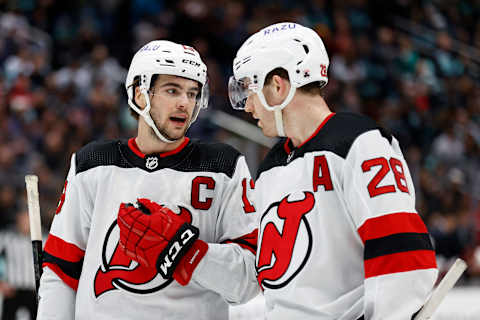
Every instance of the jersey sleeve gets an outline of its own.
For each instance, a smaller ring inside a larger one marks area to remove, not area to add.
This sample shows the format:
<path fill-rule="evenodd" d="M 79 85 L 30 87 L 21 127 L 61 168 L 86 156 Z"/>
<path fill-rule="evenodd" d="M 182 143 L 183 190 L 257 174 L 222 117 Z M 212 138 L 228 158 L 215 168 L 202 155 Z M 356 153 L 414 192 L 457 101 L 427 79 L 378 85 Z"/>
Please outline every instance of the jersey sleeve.
<path fill-rule="evenodd" d="M 41 280 L 40 287 L 41 296 L 39 309 L 45 310 L 56 307 L 58 296 L 65 293 L 65 306 L 62 310 L 65 314 L 57 314 L 55 318 L 49 316 L 41 319 L 70 319 L 74 313 L 74 306 L 75 294 L 82 269 L 83 262 L 90 226 L 90 215 L 92 211 L 93 202 L 81 176 L 76 174 L 75 153 L 72 157 L 70 169 L 66 179 L 63 191 L 59 201 L 47 240 L 44 247 L 42 266 L 44 270 Z"/>
<path fill-rule="evenodd" d="M 415 191 L 408 167 L 396 139 L 383 137 L 379 130 L 372 130 L 362 134 L 354 141 L 344 163 L 344 189 L 347 207 L 363 246 L 364 268 L 365 280 L 364 313 L 366 319 L 410 319 L 413 314 L 421 308 L 436 281 L 437 273 L 435 255 L 426 226 L 415 209 Z"/>
<path fill-rule="evenodd" d="M 73 320 L 75 317 L 75 291 L 61 280 L 58 275 L 48 268 L 45 267 L 41 278 L 41 283 L 38 294 L 40 296 L 36 320 Z"/>
<path fill-rule="evenodd" d="M 259 294 L 259 287 L 256 280 L 255 267 L 255 260 L 257 241 L 257 215 L 251 197 L 254 185 L 244 157 L 242 156 L 238 159 L 233 177 L 228 179 L 224 191 L 221 196 L 222 202 L 216 228 L 215 243 L 209 243 L 209 248 L 206 255 L 194 272 L 192 279 L 201 285 L 222 295 L 226 301 L 232 304 L 244 303 Z"/>

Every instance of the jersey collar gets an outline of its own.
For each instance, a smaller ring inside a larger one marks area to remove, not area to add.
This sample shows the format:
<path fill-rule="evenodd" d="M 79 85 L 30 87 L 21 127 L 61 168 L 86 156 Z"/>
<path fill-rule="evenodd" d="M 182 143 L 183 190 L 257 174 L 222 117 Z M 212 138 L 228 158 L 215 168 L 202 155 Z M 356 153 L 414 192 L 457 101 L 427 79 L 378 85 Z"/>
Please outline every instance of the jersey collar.
<path fill-rule="evenodd" d="M 324 126 L 335 114 L 333 111 L 332 113 L 327 116 L 321 123 L 310 137 L 303 142 L 297 147 L 294 146 L 290 138 L 287 138 L 284 144 L 284 148 L 285 152 L 289 155 L 296 150 L 300 149 L 301 148 L 315 137 L 320 131 Z"/>
<path fill-rule="evenodd" d="M 155 171 L 164 168 L 169 168 L 177 164 L 188 156 L 193 149 L 193 145 L 188 137 L 186 137 L 183 143 L 175 149 L 167 152 L 159 153 L 145 154 L 141 152 L 136 143 L 135 138 L 131 138 L 121 145 L 121 151 L 123 155 L 133 166 L 141 168 L 148 171 Z"/>
<path fill-rule="evenodd" d="M 156 153 L 159 157 L 164 158 L 178 153 L 189 143 L 190 139 L 187 137 L 184 138 L 186 139 L 182 142 L 183 143 L 173 150 L 161 153 Z M 138 156 L 142 158 L 146 158 L 146 155 L 141 152 L 136 142 L 135 138 L 130 138 L 128 141 L 128 147 Z"/>

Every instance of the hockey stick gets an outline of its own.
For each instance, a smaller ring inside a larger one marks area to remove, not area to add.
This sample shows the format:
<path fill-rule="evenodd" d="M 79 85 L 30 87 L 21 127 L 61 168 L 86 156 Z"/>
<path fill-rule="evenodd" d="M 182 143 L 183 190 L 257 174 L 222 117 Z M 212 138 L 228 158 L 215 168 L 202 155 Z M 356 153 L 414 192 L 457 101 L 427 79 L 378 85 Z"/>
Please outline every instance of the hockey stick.
<path fill-rule="evenodd" d="M 28 209 L 31 239 L 32 243 L 33 259 L 34 264 L 35 282 L 37 301 L 38 303 L 38 292 L 40 283 L 40 279 L 42 272 L 42 234 L 41 230 L 40 207 L 39 202 L 38 181 L 38 177 L 35 175 L 26 175 L 25 178 L 27 193 Z"/>
<path fill-rule="evenodd" d="M 430 319 L 448 292 L 455 284 L 458 280 L 467 267 L 467 265 L 464 260 L 458 258 L 455 262 L 450 268 L 437 287 L 432 291 L 432 293 L 420 311 L 414 318 L 414 320 L 425 320 Z"/>

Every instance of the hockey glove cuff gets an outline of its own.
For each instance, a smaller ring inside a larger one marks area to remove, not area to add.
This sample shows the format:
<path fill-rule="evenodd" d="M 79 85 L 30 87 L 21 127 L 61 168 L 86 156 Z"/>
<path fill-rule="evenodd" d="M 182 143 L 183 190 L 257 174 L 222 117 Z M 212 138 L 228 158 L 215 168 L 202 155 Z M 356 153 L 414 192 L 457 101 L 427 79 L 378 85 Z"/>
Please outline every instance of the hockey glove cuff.
<path fill-rule="evenodd" d="M 205 255 L 208 250 L 208 244 L 201 240 L 195 240 L 192 246 L 183 257 L 182 257 L 173 274 L 173 278 L 180 284 L 184 286 L 188 284 L 192 276 L 195 269 Z"/>

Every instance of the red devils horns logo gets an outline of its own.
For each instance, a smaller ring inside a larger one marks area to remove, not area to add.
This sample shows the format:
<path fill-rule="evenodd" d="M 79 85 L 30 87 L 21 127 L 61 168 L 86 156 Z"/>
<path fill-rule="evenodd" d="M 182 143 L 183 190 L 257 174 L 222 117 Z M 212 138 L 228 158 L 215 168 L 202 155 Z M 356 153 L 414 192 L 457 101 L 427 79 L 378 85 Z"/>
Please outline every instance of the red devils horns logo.
<path fill-rule="evenodd" d="M 314 195 L 310 192 L 303 192 L 303 200 L 288 201 L 294 197 L 292 194 L 284 198 L 279 202 L 271 204 L 262 217 L 261 220 L 260 250 L 257 258 L 257 280 L 262 288 L 278 289 L 286 285 L 301 271 L 309 257 L 312 245 L 312 237 L 311 230 L 305 215 L 311 211 L 315 203 Z"/>
<path fill-rule="evenodd" d="M 119 289 L 138 294 L 148 294 L 163 289 L 171 283 L 173 279 L 166 280 L 161 277 L 154 268 L 148 268 L 139 264 L 124 254 L 119 245 L 119 231 L 116 220 L 112 224 L 107 232 L 103 245 L 102 256 L 102 264 L 97 271 L 94 282 L 94 293 L 96 298 L 109 291 Z M 179 206 L 181 216 L 191 224 L 192 216 L 189 210 L 183 207 Z"/>

